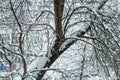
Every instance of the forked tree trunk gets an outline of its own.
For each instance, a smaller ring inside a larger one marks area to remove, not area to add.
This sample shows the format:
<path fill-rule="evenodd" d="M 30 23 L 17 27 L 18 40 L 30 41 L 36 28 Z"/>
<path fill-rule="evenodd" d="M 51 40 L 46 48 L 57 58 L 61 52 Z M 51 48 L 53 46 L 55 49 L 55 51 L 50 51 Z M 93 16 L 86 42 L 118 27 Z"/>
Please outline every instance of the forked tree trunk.
<path fill-rule="evenodd" d="M 63 29 L 62 22 L 62 18 L 64 6 L 64 0 L 53 0 L 54 2 L 54 6 L 55 20 L 55 29 L 56 39 L 53 46 L 51 50 L 52 56 L 50 59 L 50 62 L 47 62 L 45 66 L 43 68 L 49 67 L 48 68 L 54 63 L 54 60 L 55 62 L 57 58 L 65 51 L 78 40 L 76 39 L 75 39 L 70 42 L 69 42 L 66 44 L 64 49 L 60 51 L 61 50 L 59 50 L 61 46 L 65 41 L 64 37 L 65 37 L 63 34 L 62 27 Z M 90 24 L 86 30 L 87 31 L 79 33 L 79 35 L 77 37 L 85 36 L 83 35 L 90 30 L 92 25 L 95 23 L 91 22 L 90 23 Z M 37 80 L 41 80 L 43 77 L 46 71 L 44 69 L 43 71 L 39 71 L 41 72 L 39 73 L 37 78 L 35 79 Z M 108 0 L 104 0 L 106 1 L 103 1 L 102 5 L 101 3 L 100 6 L 98 8 L 99 11 L 104 5 L 107 1 Z"/>

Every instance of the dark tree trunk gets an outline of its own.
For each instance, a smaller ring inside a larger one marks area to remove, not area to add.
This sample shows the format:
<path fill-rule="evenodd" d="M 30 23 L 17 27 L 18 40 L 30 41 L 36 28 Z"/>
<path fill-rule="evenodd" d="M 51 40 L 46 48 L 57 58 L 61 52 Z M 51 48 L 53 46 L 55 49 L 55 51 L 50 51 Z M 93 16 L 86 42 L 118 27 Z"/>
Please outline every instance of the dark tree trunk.
<path fill-rule="evenodd" d="M 55 29 L 56 39 L 53 46 L 51 50 L 52 56 L 50 59 L 50 62 L 47 62 L 45 66 L 44 67 L 44 68 L 48 67 L 49 68 L 56 60 L 63 52 L 64 54 L 64 50 L 65 51 L 78 40 L 76 39 L 75 39 L 70 42 L 69 42 L 66 44 L 64 49 L 60 51 L 61 50 L 59 50 L 61 46 L 65 41 L 64 37 L 65 37 L 63 34 L 62 18 L 64 7 L 64 0 L 53 0 L 54 2 L 54 6 L 55 20 Z M 90 22 L 90 24 L 86 30 L 85 32 L 82 32 L 77 35 L 77 37 L 85 36 L 84 35 L 85 33 L 89 31 L 94 23 L 92 22 Z M 37 80 L 41 80 L 43 77 L 46 71 L 44 70 L 39 72 L 41 73 L 37 75 L 39 76 L 35 79 Z M 102 7 L 103 7 L 107 0 L 104 2 L 103 1 L 103 5 L 102 3 L 98 8 L 99 11 Z"/>
<path fill-rule="evenodd" d="M 55 31 L 56 37 L 55 44 L 53 46 L 52 51 L 51 49 L 52 57 L 50 58 L 50 62 L 46 63 L 47 64 L 43 67 L 45 68 L 46 67 L 50 67 L 54 62 L 60 55 L 61 54 L 59 50 L 61 45 L 62 45 L 63 41 L 63 37 L 62 24 L 62 18 L 64 6 L 64 0 L 53 0 L 54 2 L 54 6 L 55 20 L 55 29 L 56 33 Z M 40 71 L 40 75 L 39 73 L 38 76 L 36 80 L 41 80 L 44 75 L 46 71 Z"/>

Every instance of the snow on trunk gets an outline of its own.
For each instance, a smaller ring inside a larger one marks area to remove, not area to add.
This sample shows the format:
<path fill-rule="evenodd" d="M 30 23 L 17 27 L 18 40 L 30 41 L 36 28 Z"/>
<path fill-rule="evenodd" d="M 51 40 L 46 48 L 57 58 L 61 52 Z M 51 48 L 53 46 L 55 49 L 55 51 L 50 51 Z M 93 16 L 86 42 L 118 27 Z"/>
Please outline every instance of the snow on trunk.
<path fill-rule="evenodd" d="M 37 75 L 39 72 L 39 71 L 44 69 L 44 67 L 49 60 L 49 57 L 47 57 L 44 55 L 40 55 L 40 56 L 36 58 L 37 59 L 33 61 L 28 68 L 27 72 L 28 70 L 28 74 L 29 73 L 35 77 L 37 77 Z"/>

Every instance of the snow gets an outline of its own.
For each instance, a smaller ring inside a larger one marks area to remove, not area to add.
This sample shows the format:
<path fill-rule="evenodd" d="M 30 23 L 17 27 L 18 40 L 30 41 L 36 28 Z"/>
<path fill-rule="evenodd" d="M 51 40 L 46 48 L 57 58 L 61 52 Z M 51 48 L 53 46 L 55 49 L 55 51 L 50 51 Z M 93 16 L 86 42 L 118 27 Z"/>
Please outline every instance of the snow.
<path fill-rule="evenodd" d="M 66 40 L 61 46 L 59 51 L 63 50 L 66 46 L 69 43 L 75 40 L 75 39 L 79 39 L 79 40 L 77 43 L 76 41 L 74 45 L 73 45 L 58 58 L 51 67 L 53 68 L 44 68 L 45 64 L 51 60 L 48 59 L 52 56 L 51 51 L 55 39 L 50 39 L 53 38 L 55 35 L 51 31 L 50 34 L 46 32 L 42 34 L 41 34 L 43 41 L 40 42 L 42 43 L 37 45 L 42 45 L 41 48 L 42 46 L 41 50 L 33 48 L 31 48 L 31 50 L 28 48 L 28 52 L 34 53 L 37 55 L 35 56 L 30 56 L 28 61 L 32 62 L 31 64 L 27 63 L 27 71 L 26 75 L 23 77 L 26 77 L 26 80 L 34 80 L 37 75 L 37 73 L 41 70 L 49 70 L 47 71 L 54 69 L 53 72 L 47 72 L 45 76 L 46 80 L 48 78 L 51 80 L 63 80 L 63 78 L 67 80 L 79 80 L 80 74 L 81 73 L 83 73 L 83 80 L 112 80 L 116 79 L 114 78 L 115 73 L 113 73 L 113 70 L 110 70 L 110 75 L 111 73 L 112 77 L 106 77 L 104 71 L 95 63 L 97 63 L 94 56 L 96 55 L 94 53 L 93 55 L 92 46 L 93 46 L 100 50 L 99 48 L 98 48 L 94 45 L 88 40 L 84 38 L 82 38 L 82 39 L 76 36 L 82 32 L 86 32 L 87 26 L 90 24 L 83 21 L 86 20 L 90 21 L 90 17 L 87 16 L 83 14 L 79 15 L 73 14 L 73 16 L 68 23 L 69 23 L 67 26 L 67 30 L 65 34 L 65 38 Z M 110 32 L 113 33 L 111 29 L 110 31 L 110 27 L 111 25 L 103 23 L 101 18 L 99 14 L 96 12 L 97 8 L 97 7 L 101 1 L 99 0 L 98 1 L 98 3 L 94 4 L 94 5 L 90 3 L 91 4 L 83 3 L 84 4 L 79 3 L 79 5 L 76 1 L 74 8 L 71 7 L 72 10 L 70 12 L 77 7 L 81 6 L 82 5 L 92 9 L 93 12 L 89 12 L 87 13 L 94 14 L 98 17 L 96 21 L 99 23 L 104 25 L 103 27 Z M 4 77 L 12 73 L 12 72 L 16 75 L 13 75 L 14 79 L 12 80 L 21 80 L 21 76 L 23 72 L 23 68 L 18 70 L 18 69 L 16 66 L 15 69 L 17 71 L 7 72 L 0 72 L 0 76 Z M 55 25 L 54 20 L 49 20 L 46 16 L 42 16 L 42 20 L 41 18 L 39 18 L 38 23 L 44 22 L 43 23 L 48 21 L 49 24 L 53 26 Z M 33 11 L 34 14 L 30 16 L 36 15 L 40 12 L 40 10 L 37 12 L 38 7 L 36 6 L 40 4 L 38 2 L 37 5 L 34 2 L 31 9 L 31 10 L 34 9 L 34 4 L 36 12 Z M 114 34 L 110 35 L 114 38 L 114 41 L 111 41 L 112 43 L 118 39 Z M 6 32 L 9 29 L 5 29 L 7 30 L 0 31 L 1 34 Z M 80 11 L 82 12 L 87 9 L 81 9 L 77 11 L 79 12 Z M 83 57 L 85 58 L 85 64 L 82 63 Z M 34 25 L 33 22 L 34 22 L 35 18 L 32 18 L 32 22 L 32 23 L 30 23 Z M 20 64 L 14 63 L 21 68 L 22 66 Z M 81 69 L 82 67 L 80 66 L 84 65 L 84 69 L 82 71 Z M 34 47 L 32 46 L 32 45 L 28 45 L 27 47 Z M 38 29 L 35 24 L 34 28 L 37 29 Z M 10 45 L 11 49 L 15 47 Z M 50 11 L 54 10 L 50 7 Z M 112 54 L 116 54 L 115 50 Z M 109 64 L 105 64 L 105 66 L 109 66 Z M 69 5 L 74 4 L 69 2 Z M 26 46 L 27 45 L 23 46 L 23 50 Z M 34 60 L 32 59 L 33 57 L 37 59 Z M 12 33 L 13 32 L 8 31 L 8 33 Z M 9 59 L 12 61 L 11 57 L 11 55 Z M 97 69 L 99 69 L 99 72 L 97 72 Z M 70 7 L 66 5 L 64 5 L 67 7 Z M 43 10 L 46 9 L 45 6 Z M 53 17 L 49 19 L 54 19 Z M 67 0 L 70 1 L 74 1 L 72 0 Z M 119 49 L 116 51 L 119 52 Z M 43 6 L 43 2 L 41 2 L 42 4 Z M 38 27 L 42 27 L 44 26 L 40 26 Z M 49 13 L 48 17 L 50 15 Z M 46 1 L 48 0 L 43 0 Z M 31 19 L 27 19 L 30 20 L 31 20 Z M 75 23 L 78 22 L 80 23 Z M 34 16 L 36 17 L 38 16 Z M 116 22 L 115 20 L 114 22 Z M 16 30 L 15 32 L 17 32 Z M 9 35 L 11 36 L 11 34 Z M 38 36 L 40 36 L 39 34 Z M 36 37 L 35 35 L 34 37 Z M 92 37 L 94 37 L 93 35 Z M 9 37 L 11 38 L 13 37 Z M 46 56 L 47 54 L 47 58 Z M 25 59 L 27 59 L 26 57 Z M 27 60 L 25 61 L 27 62 Z M 2 60 L 1 62 L 3 62 Z M 2 7 L 1 8 L 2 10 Z M 67 8 L 66 9 L 67 11 Z M 114 15 L 113 16 L 114 18 Z M 80 21 L 82 22 L 79 22 Z M 14 36 L 14 33 L 13 34 Z M 16 49 L 15 50 L 16 52 Z M 86 51 L 83 51 L 84 50 Z"/>
<path fill-rule="evenodd" d="M 7 76 L 8 72 L 5 71 L 5 72 L 0 71 L 0 77 L 4 77 Z"/>
<path fill-rule="evenodd" d="M 73 37 L 77 36 L 78 33 L 82 32 L 86 32 L 87 26 L 86 28 L 85 23 L 79 23 L 79 24 L 68 28 L 68 29 L 65 36 L 66 36 L 66 38 L 70 36 L 75 36 Z M 75 21 L 73 20 L 71 23 L 73 23 Z"/>
<path fill-rule="evenodd" d="M 48 57 L 47 57 L 44 55 L 40 55 L 37 59 L 32 62 L 28 68 L 28 73 L 33 71 L 37 69 L 38 70 L 45 69 L 43 68 L 48 61 L 49 61 Z M 37 73 L 36 74 L 37 76 Z M 35 74 L 34 73 L 34 75 L 35 75 Z"/>
<path fill-rule="evenodd" d="M 65 48 L 67 44 L 74 40 L 75 39 L 69 39 L 65 41 L 61 46 L 59 50 L 60 51 L 61 51 Z"/>

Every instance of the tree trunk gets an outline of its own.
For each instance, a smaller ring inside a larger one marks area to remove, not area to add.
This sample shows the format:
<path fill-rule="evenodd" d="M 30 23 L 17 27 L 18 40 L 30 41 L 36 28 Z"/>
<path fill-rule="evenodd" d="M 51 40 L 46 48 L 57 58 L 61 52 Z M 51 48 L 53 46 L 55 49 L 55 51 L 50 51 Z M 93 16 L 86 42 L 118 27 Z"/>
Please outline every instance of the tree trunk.
<path fill-rule="evenodd" d="M 53 0 L 54 2 L 54 6 L 55 20 L 55 29 L 56 33 L 55 31 L 56 37 L 55 44 L 53 46 L 52 51 L 51 49 L 52 57 L 50 58 L 50 62 L 49 63 L 45 63 L 47 64 L 43 67 L 46 68 L 44 67 L 49 67 L 53 64 L 51 63 L 55 63 L 54 62 L 60 55 L 61 54 L 59 50 L 61 45 L 62 45 L 63 41 L 63 37 L 62 24 L 62 18 L 64 6 L 64 0 Z M 41 73 L 39 74 L 38 75 L 38 76 L 36 80 L 41 80 L 43 77 L 46 71 L 44 70 L 39 72 Z"/>
<path fill-rule="evenodd" d="M 61 50 L 59 50 L 61 46 L 65 41 L 64 37 L 65 37 L 63 34 L 62 27 L 63 29 L 62 22 L 62 18 L 64 6 L 64 0 L 53 0 L 54 2 L 54 6 L 55 20 L 55 29 L 56 39 L 53 46 L 51 50 L 52 56 L 51 58 L 50 56 L 50 62 L 47 62 L 45 66 L 43 68 L 49 67 L 47 68 L 49 68 L 61 54 L 65 52 L 63 51 L 65 51 L 79 39 L 75 39 L 70 42 L 69 42 L 66 44 L 64 49 L 60 51 Z M 90 25 L 88 27 L 85 32 L 81 32 L 76 36 L 79 37 L 84 36 L 85 33 L 89 31 L 94 23 L 95 22 L 90 22 Z M 41 73 L 37 75 L 39 76 L 35 79 L 37 80 L 41 80 L 43 77 L 46 71 L 44 70 L 43 70 L 39 72 Z M 107 0 L 104 2 L 103 1 L 103 5 L 102 3 L 98 8 L 99 11 L 104 5 L 107 1 Z"/>

